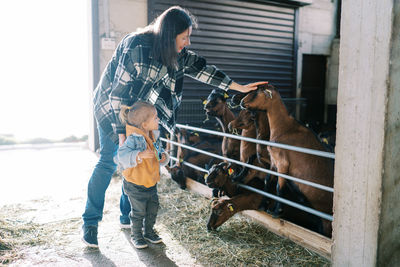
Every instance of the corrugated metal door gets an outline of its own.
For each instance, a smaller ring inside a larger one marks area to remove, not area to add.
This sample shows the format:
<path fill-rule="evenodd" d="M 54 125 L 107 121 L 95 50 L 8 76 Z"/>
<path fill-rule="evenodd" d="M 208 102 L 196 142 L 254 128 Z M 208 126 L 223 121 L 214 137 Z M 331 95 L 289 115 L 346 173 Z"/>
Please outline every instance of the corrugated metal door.
<path fill-rule="evenodd" d="M 256 2 L 223 0 L 213 1 L 202 0 L 197 1 L 157 0 L 149 0 L 149 22 L 166 9 L 173 5 L 179 5 L 186 8 L 196 16 L 198 20 L 199 28 L 193 32 L 191 39 L 192 44 L 189 48 L 207 59 L 208 64 L 215 65 L 226 73 L 235 81 L 241 84 L 267 80 L 274 84 L 279 90 L 283 97 L 295 97 L 296 57 L 296 8 L 289 5 L 280 5 L 269 1 L 264 3 Z M 205 119 L 202 107 L 202 99 L 206 98 L 213 88 L 187 77 L 184 82 L 183 102 L 178 117 L 178 122 L 197 125 Z"/>

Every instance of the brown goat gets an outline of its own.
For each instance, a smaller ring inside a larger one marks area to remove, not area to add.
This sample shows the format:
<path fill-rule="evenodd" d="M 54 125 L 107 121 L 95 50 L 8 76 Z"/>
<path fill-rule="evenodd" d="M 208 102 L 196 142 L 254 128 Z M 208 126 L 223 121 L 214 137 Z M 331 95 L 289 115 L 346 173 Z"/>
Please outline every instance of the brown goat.
<path fill-rule="evenodd" d="M 252 193 L 250 194 L 240 194 L 228 199 L 224 199 L 222 198 L 214 200 L 211 205 L 212 210 L 211 215 L 207 224 L 207 230 L 214 230 L 217 228 L 238 212 L 245 210 L 257 210 L 260 205 L 262 201 L 262 196 L 256 193 Z M 256 179 L 257 181 L 262 184 L 262 180 Z"/>
<path fill-rule="evenodd" d="M 230 132 L 233 132 L 237 129 L 241 129 L 241 136 L 251 138 L 256 138 L 256 129 L 254 121 L 252 114 L 249 110 L 245 110 L 241 110 L 238 116 L 228 124 L 228 128 Z M 240 161 L 244 162 L 248 161 L 250 157 L 256 154 L 256 143 L 240 140 Z"/>
<path fill-rule="evenodd" d="M 251 110 L 252 118 L 254 121 L 256 129 L 256 139 L 261 140 L 269 140 L 270 132 L 268 120 L 266 112 L 262 110 Z M 266 146 L 264 145 L 256 144 L 257 158 L 259 162 L 267 168 L 270 168 L 270 156 Z M 248 93 L 239 93 L 234 95 L 231 99 L 231 106 L 239 106 L 241 101 Z M 239 113 L 239 117 L 241 116 Z M 243 132 L 242 135 L 243 137 Z"/>
<path fill-rule="evenodd" d="M 204 108 L 206 112 L 207 116 L 212 116 L 216 118 L 220 125 L 224 133 L 228 133 L 228 125 L 235 117 L 234 113 L 230 110 L 226 102 L 228 96 L 224 91 L 214 89 L 210 94 L 207 99 L 204 103 Z M 222 143 L 221 148 L 223 156 L 235 159 L 239 159 L 240 155 L 240 140 L 229 138 L 224 137 Z"/>
<path fill-rule="evenodd" d="M 270 130 L 267 115 L 265 111 L 259 111 L 261 110 L 257 111 L 254 111 L 255 115 L 256 135 L 256 139 L 261 140 L 270 140 Z M 270 155 L 266 145 L 256 144 L 257 157 L 260 164 L 261 164 L 268 168 L 270 167 L 271 163 Z"/>
<path fill-rule="evenodd" d="M 213 230 L 221 225 L 236 213 L 243 210 L 257 210 L 261 204 L 263 199 L 262 195 L 241 188 L 231 181 L 229 171 L 229 167 L 227 163 L 223 162 L 222 163 L 211 166 L 210 172 L 206 179 L 207 185 L 212 188 L 217 188 L 226 193 L 226 195 L 230 197 L 229 199 L 226 198 L 214 200 L 211 205 L 212 212 L 207 225 L 207 230 Z M 260 189 L 264 188 L 264 183 L 263 179 L 255 178 L 248 183 L 249 186 Z"/>
<path fill-rule="evenodd" d="M 254 119 L 255 119 L 253 112 L 245 109 L 241 110 L 237 118 L 230 122 L 228 126 L 231 132 L 235 129 L 241 129 L 241 136 L 251 138 L 256 138 L 256 127 Z M 254 163 L 254 157 L 258 158 L 256 148 L 257 147 L 255 143 L 241 140 L 240 147 L 240 161 L 246 163 L 253 164 L 259 167 L 265 167 L 269 168 L 271 165 L 266 165 L 264 166 L 258 162 Z M 241 172 L 236 175 L 232 178 L 234 181 L 238 181 L 247 184 L 252 178 L 257 177 L 265 177 L 266 174 L 262 172 L 244 167 L 243 166 Z"/>
<path fill-rule="evenodd" d="M 267 113 L 270 129 L 270 141 L 306 148 L 325 151 L 323 146 L 311 131 L 297 122 L 294 118 L 289 115 L 287 110 L 283 103 L 279 94 L 272 85 L 265 85 L 250 93 L 242 99 L 241 104 L 243 108 L 268 111 Z M 268 150 L 271 156 L 272 165 L 275 166 L 278 172 L 330 187 L 333 187 L 333 162 L 329 159 L 313 155 L 269 146 Z M 288 181 L 282 177 L 278 177 L 277 190 L 277 195 L 281 196 L 284 189 L 287 184 L 293 184 L 293 188 L 297 189 L 301 194 L 305 196 L 306 200 L 312 208 L 332 215 L 333 195 L 332 193 L 299 183 Z M 323 219 L 323 234 L 330 236 L 332 230 L 330 221 Z M 274 211 L 275 215 L 282 213 L 282 204 L 277 202 Z"/>
<path fill-rule="evenodd" d="M 220 160 L 214 158 L 204 154 L 200 153 L 187 149 L 178 146 L 177 157 L 179 161 L 177 163 L 173 168 L 167 167 L 167 170 L 171 173 L 171 178 L 179 184 L 182 189 L 186 189 L 186 176 L 201 183 L 205 184 L 203 172 L 197 170 L 180 163 L 183 161 L 188 162 L 200 167 L 208 169 L 210 165 L 220 162 Z M 215 146 L 215 144 L 208 142 L 205 138 L 194 132 L 183 129 L 180 129 L 177 134 L 177 140 L 179 143 L 189 145 L 196 148 L 216 154 L 220 154 L 219 146 Z"/>

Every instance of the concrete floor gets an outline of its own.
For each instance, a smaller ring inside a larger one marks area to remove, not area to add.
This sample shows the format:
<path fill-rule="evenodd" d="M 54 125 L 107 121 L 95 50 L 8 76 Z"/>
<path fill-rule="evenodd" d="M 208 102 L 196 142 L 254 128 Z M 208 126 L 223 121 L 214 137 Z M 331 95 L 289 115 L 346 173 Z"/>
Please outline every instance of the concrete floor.
<path fill-rule="evenodd" d="M 93 168 L 97 160 L 97 156 L 92 152 L 88 150 L 85 144 L 70 145 L 42 146 L 5 150 L 0 148 L 1 176 L 0 199 L 0 210 L 7 215 L 10 221 L 32 223 L 40 225 L 45 236 L 46 230 L 53 231 L 54 235 L 45 245 L 27 247 L 21 251 L 23 258 L 12 263 L 11 266 L 153 266 L 200 266 L 180 244 L 168 235 L 168 229 L 164 229 L 162 224 L 157 224 L 156 228 L 165 242 L 160 245 L 150 245 L 148 249 L 138 250 L 131 246 L 129 230 L 119 230 L 119 198 L 121 190 L 121 181 L 117 178 L 113 179 L 107 191 L 103 220 L 99 226 L 99 241 L 100 249 L 88 249 L 81 241 L 81 216 L 83 212 L 86 199 L 86 187 Z"/>

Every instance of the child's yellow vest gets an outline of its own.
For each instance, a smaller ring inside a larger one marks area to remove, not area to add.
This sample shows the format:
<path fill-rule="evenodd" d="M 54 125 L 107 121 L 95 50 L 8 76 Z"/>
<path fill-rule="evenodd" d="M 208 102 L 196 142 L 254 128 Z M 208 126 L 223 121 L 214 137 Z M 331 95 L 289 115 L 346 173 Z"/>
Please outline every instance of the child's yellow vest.
<path fill-rule="evenodd" d="M 153 132 L 150 132 L 150 137 L 146 135 L 143 131 L 135 127 L 126 124 L 126 135 L 127 137 L 133 133 L 139 134 L 143 136 L 146 141 L 146 145 L 147 149 L 151 148 L 150 149 L 155 152 L 154 157 L 150 158 L 145 158 L 141 159 L 143 163 L 138 163 L 136 167 L 126 169 L 122 172 L 124 177 L 127 181 L 137 185 L 141 185 L 148 188 L 153 186 L 160 181 L 159 163 L 156 157 L 156 151 L 153 144 L 154 140 Z"/>

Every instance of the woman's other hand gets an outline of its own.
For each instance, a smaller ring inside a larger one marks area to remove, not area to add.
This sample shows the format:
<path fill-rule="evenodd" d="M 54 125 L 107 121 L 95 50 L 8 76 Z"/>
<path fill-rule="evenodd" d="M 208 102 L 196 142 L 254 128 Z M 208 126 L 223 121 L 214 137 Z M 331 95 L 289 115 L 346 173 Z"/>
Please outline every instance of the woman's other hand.
<path fill-rule="evenodd" d="M 247 84 L 245 85 L 241 85 L 235 82 L 232 82 L 230 88 L 230 89 L 238 91 L 242 93 L 246 93 L 254 90 L 257 89 L 257 86 L 260 85 L 269 83 L 266 81 L 259 81 L 261 82 L 256 82 Z"/>

